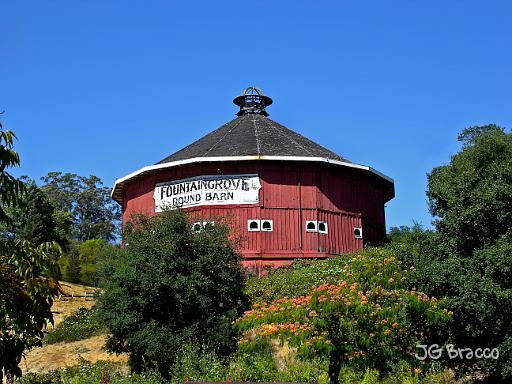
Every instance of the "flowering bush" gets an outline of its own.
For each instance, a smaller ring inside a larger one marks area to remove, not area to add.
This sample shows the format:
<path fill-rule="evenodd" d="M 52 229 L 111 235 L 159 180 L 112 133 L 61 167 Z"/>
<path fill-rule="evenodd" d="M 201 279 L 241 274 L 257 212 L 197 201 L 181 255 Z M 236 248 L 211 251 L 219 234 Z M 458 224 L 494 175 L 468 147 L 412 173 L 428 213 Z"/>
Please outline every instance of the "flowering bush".
<path fill-rule="evenodd" d="M 369 248 L 360 253 L 349 254 L 323 260 L 297 260 L 290 266 L 269 270 L 267 275 L 260 278 L 252 278 L 248 280 L 246 291 L 252 302 L 269 302 L 282 297 L 294 297 L 306 295 L 314 288 L 325 283 L 335 284 L 341 280 L 356 281 L 360 284 L 360 288 L 364 290 L 372 286 L 379 286 L 392 289 L 407 288 L 415 271 L 413 269 L 405 270 L 401 267 L 397 267 L 397 262 L 390 251 L 382 248 Z M 389 259 L 385 264 L 384 259 Z"/>
<path fill-rule="evenodd" d="M 443 303 L 420 292 L 405 290 L 413 271 L 402 269 L 399 261 L 386 250 L 369 250 L 358 254 L 343 256 L 337 259 L 338 277 L 337 282 L 334 274 L 330 276 L 331 282 L 319 285 L 307 294 L 297 297 L 276 299 L 269 303 L 257 303 L 237 322 L 244 334 L 239 343 L 240 349 L 249 348 L 263 338 L 269 339 L 278 337 L 297 347 L 302 356 L 324 355 L 329 357 L 329 375 L 331 382 L 336 382 L 342 364 L 362 368 L 374 368 L 382 372 L 388 372 L 398 365 L 405 362 L 421 371 L 421 362 L 414 357 L 416 352 L 415 346 L 437 334 L 435 330 L 449 321 L 451 314 L 443 307 Z"/>

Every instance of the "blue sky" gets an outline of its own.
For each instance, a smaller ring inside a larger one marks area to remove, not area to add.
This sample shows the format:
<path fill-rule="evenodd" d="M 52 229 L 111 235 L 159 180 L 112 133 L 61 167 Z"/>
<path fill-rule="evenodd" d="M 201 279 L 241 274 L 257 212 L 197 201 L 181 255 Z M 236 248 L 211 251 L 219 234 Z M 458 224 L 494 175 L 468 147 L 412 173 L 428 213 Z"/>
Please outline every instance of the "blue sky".
<path fill-rule="evenodd" d="M 369 165 L 395 179 L 396 198 L 386 205 L 387 226 L 411 225 L 414 220 L 428 226 L 431 220 L 426 203 L 426 174 L 435 166 L 445 164 L 459 148 L 456 134 L 466 126 L 494 123 L 512 128 L 512 40 L 510 31 L 511 1 L 352 1 L 284 1 L 262 2 L 226 1 L 206 2 L 84 0 L 3 2 L 0 6 L 0 109 L 3 126 L 16 132 L 22 164 L 15 174 L 38 178 L 53 170 L 98 176 L 110 187 L 117 178 L 156 162 L 233 118 L 237 109 L 230 101 L 248 85 L 260 86 L 275 102 L 268 110 L 271 118 L 357 163 Z"/>

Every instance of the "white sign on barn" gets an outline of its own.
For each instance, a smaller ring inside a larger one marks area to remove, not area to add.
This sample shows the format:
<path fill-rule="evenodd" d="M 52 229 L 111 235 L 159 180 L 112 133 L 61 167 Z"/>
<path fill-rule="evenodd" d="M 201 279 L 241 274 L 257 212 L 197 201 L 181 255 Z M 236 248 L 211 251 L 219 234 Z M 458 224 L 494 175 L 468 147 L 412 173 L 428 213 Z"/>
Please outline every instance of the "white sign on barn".
<path fill-rule="evenodd" d="M 191 178 L 156 184 L 154 193 L 155 207 L 155 212 L 161 212 L 166 209 L 186 208 L 203 205 L 254 204 L 259 202 L 259 190 L 261 186 L 259 178 L 257 174 L 245 174 L 243 175 L 207 175 Z"/>

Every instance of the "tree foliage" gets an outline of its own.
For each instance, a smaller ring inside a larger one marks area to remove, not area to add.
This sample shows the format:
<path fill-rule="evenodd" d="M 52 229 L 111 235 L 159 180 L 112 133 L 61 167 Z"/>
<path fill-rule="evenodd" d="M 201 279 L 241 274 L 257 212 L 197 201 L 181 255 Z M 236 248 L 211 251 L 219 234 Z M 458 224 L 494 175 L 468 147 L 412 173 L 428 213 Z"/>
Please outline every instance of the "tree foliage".
<path fill-rule="evenodd" d="M 11 242 L 1 242 L 0 247 L 0 382 L 5 374 L 9 377 L 22 375 L 18 365 L 23 355 L 27 349 L 41 344 L 44 326 L 53 320 L 51 311 L 52 297 L 59 292 L 59 284 L 55 277 L 58 273 L 57 256 L 61 251 L 56 243 L 45 243 L 34 245 L 26 240 L 16 239 Z M 13 142 L 14 134 L 9 131 L 3 131 L 0 124 L 0 224 L 11 224 L 12 220 L 8 215 L 8 207 L 19 207 L 25 189 L 22 181 L 16 179 L 6 171 L 11 167 L 19 165 L 19 156 L 13 149 Z"/>
<path fill-rule="evenodd" d="M 403 226 L 397 227 L 391 227 L 387 235 L 388 246 L 392 249 L 398 258 L 408 266 L 415 266 L 423 253 L 431 247 L 431 243 L 435 235 L 434 231 L 424 229 L 419 223 L 415 223 L 412 227 Z"/>
<path fill-rule="evenodd" d="M 58 211 L 69 215 L 72 219 L 73 224 L 71 236 L 75 240 L 83 241 L 101 238 L 107 241 L 111 241 L 117 239 L 120 216 L 120 206 L 111 199 L 109 188 L 103 187 L 100 179 L 93 175 L 86 177 L 69 173 L 51 172 L 43 178 L 43 189 Z"/>
<path fill-rule="evenodd" d="M 67 234 L 69 231 L 71 223 L 69 220 L 60 220 L 53 206 L 47 196 L 32 180 L 22 179 L 24 182 L 24 192 L 15 205 L 11 204 L 4 208 L 10 218 L 9 222 L 0 223 L 0 232 L 4 241 L 25 240 L 29 241 L 35 245 L 54 241 L 65 247 L 67 244 Z"/>
<path fill-rule="evenodd" d="M 60 263 L 62 274 L 64 280 L 73 283 L 80 283 L 92 286 L 97 286 L 99 282 L 99 267 L 103 259 L 113 252 L 116 245 L 111 244 L 102 239 L 96 239 L 94 240 L 88 240 L 83 242 L 75 241 L 70 242 L 68 251 L 61 257 Z"/>
<path fill-rule="evenodd" d="M 153 218 L 141 216 L 128 226 L 123 234 L 124 247 L 111 254 L 104 270 L 104 293 L 99 301 L 99 307 L 110 333 L 107 346 L 110 351 L 118 353 L 129 352 L 132 370 L 138 371 L 155 366 L 163 376 L 167 376 L 177 354 L 184 345 L 191 343 L 216 350 L 221 355 L 229 352 L 234 346 L 234 331 L 231 323 L 243 312 L 246 301 L 243 291 L 244 279 L 239 256 L 228 238 L 227 227 L 219 223 L 208 225 L 199 233 L 193 233 L 185 214 L 180 211 L 170 211 Z"/>
<path fill-rule="evenodd" d="M 29 241 L 17 240 L 15 244 L 0 254 L 0 377 L 2 371 L 21 377 L 21 371 L 18 366 L 25 351 L 33 347 L 42 345 L 43 329 L 48 322 L 53 323 L 53 316 L 51 312 L 52 299 L 59 291 L 59 284 L 55 277 L 58 273 L 57 258 L 61 250 L 56 243 L 44 243 L 38 246 L 33 246 Z"/>
<path fill-rule="evenodd" d="M 500 356 L 498 360 L 488 360 L 456 362 L 461 366 L 473 369 L 478 367 L 486 372 L 490 381 L 509 380 L 512 376 L 512 219 L 512 134 L 495 125 L 469 127 L 458 136 L 463 145 L 461 151 L 453 156 L 449 164 L 435 168 L 428 176 L 428 194 L 430 208 L 435 220 L 436 233 L 430 237 L 430 241 L 421 243 L 422 254 L 417 263 L 419 288 L 428 292 L 447 296 L 449 305 L 454 311 L 454 326 L 451 330 L 453 341 L 462 348 L 499 348 Z"/>
<path fill-rule="evenodd" d="M 434 168 L 428 176 L 428 191 L 429 207 L 435 219 L 434 223 L 438 232 L 445 238 L 445 247 L 450 247 L 461 256 L 471 256 L 474 250 L 494 243 L 512 228 L 512 135 L 494 124 L 480 127 L 471 127 L 461 132 L 459 138 L 464 148 L 452 158 L 450 164 Z"/>
<path fill-rule="evenodd" d="M 6 206 L 17 205 L 24 189 L 23 182 L 13 177 L 8 171 L 9 168 L 19 166 L 20 162 L 18 153 L 12 150 L 14 140 L 16 137 L 14 133 L 8 130 L 3 130 L 0 123 L 0 222 L 9 222 L 10 218 L 6 212 Z"/>

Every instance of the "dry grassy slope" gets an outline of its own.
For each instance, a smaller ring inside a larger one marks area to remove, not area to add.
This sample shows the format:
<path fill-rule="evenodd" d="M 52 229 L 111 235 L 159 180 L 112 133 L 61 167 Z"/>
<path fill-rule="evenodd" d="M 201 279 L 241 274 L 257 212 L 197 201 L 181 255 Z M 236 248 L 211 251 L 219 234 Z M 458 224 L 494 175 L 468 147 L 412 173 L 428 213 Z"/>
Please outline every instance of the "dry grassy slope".
<path fill-rule="evenodd" d="M 84 294 L 86 291 L 90 292 L 95 290 L 95 288 L 82 285 L 64 282 L 60 282 L 63 291 L 65 295 L 71 295 L 75 298 L 68 300 L 63 300 L 55 299 L 54 303 L 52 307 L 52 311 L 54 314 L 54 319 L 55 325 L 59 324 L 63 319 L 71 314 L 81 307 L 90 308 L 95 304 L 95 301 L 90 299 L 84 300 Z M 49 327 L 51 330 L 51 325 Z"/>
<path fill-rule="evenodd" d="M 24 373 L 31 372 L 43 372 L 74 365 L 78 363 L 80 357 L 92 362 L 100 360 L 105 360 L 123 362 L 127 362 L 127 355 L 122 355 L 118 356 L 109 354 L 102 349 L 105 341 L 105 335 L 100 335 L 84 340 L 67 343 L 60 343 L 48 345 L 30 351 L 20 365 Z M 54 314 L 55 326 L 65 318 L 81 307 L 91 308 L 96 302 L 90 299 L 84 301 L 84 291 L 94 291 L 94 288 L 76 284 L 61 282 L 62 289 L 66 295 L 74 295 L 75 297 L 69 300 L 60 300 L 56 299 L 52 307 Z"/>
<path fill-rule="evenodd" d="M 103 348 L 105 341 L 106 335 L 100 335 L 83 340 L 74 342 L 50 344 L 30 351 L 20 365 L 24 373 L 33 372 L 45 372 L 75 365 L 79 362 L 81 358 L 91 362 L 95 362 L 99 360 L 106 360 L 124 363 L 126 369 L 127 355 L 124 354 L 119 356 L 108 354 Z M 84 292 L 94 290 L 94 288 L 76 284 L 61 282 L 62 289 L 67 296 L 73 294 L 75 297 L 71 300 L 55 300 L 53 307 L 55 325 L 59 324 L 64 318 L 75 312 L 78 308 L 82 307 L 91 308 L 96 302 L 90 299 L 84 300 Z M 274 358 L 280 369 L 284 369 L 287 361 L 293 360 L 296 356 L 296 349 L 290 347 L 286 344 L 282 346 L 277 341 L 272 344 L 274 351 Z"/>

